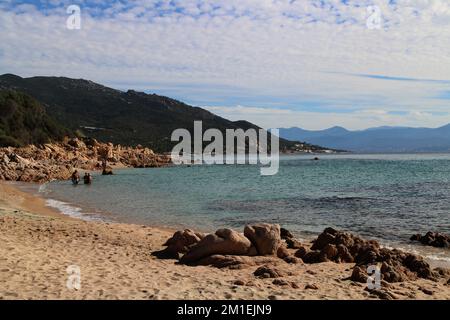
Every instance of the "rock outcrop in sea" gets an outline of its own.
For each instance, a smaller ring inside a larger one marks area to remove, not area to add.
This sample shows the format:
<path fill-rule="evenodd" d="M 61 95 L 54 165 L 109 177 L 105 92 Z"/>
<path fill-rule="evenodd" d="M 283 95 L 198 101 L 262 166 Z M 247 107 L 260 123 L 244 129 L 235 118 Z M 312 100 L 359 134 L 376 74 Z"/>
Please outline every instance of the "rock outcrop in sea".
<path fill-rule="evenodd" d="M 156 154 L 150 149 L 139 146 L 135 147 L 125 147 L 108 143 L 101 143 L 93 139 L 82 139 L 72 138 L 59 143 L 50 143 L 37 146 L 33 145 L 18 148 L 10 147 L 0 148 L 0 180 L 44 183 L 53 180 L 62 180 L 69 179 L 74 169 L 89 170 L 102 170 L 102 160 L 105 158 L 109 165 L 116 167 L 133 167 L 137 168 L 158 167 L 166 165 L 170 163 L 170 157 Z"/>
<path fill-rule="evenodd" d="M 443 248 L 450 248 L 450 236 L 445 234 L 436 232 L 430 232 L 432 231 L 428 232 L 424 235 L 423 236 L 419 234 L 414 235 L 409 239 L 412 241 L 418 241 L 422 243 L 423 245 L 436 247 Z"/>

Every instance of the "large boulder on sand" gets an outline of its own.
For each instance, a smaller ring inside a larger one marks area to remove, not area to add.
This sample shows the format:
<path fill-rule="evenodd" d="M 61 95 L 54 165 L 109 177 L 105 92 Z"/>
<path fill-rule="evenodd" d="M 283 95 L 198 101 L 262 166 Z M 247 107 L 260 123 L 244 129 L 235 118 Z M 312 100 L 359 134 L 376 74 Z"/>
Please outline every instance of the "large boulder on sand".
<path fill-rule="evenodd" d="M 210 234 L 206 236 L 198 243 L 190 248 L 188 252 L 181 258 L 180 262 L 186 264 L 191 264 L 203 258 L 213 255 L 252 255 L 252 246 L 250 241 L 243 235 L 231 229 L 218 229 L 215 234 Z"/>
<path fill-rule="evenodd" d="M 152 253 L 159 258 L 179 259 L 180 255 L 185 253 L 189 251 L 190 247 L 200 242 L 204 235 L 189 229 L 185 229 L 187 230 L 175 232 L 173 236 L 164 243 L 164 246 L 167 246 L 167 248 L 163 250 Z"/>
<path fill-rule="evenodd" d="M 421 278 L 433 280 L 437 277 L 437 273 L 433 272 L 429 264 L 421 257 L 395 249 L 382 248 L 378 242 L 373 240 L 365 240 L 357 236 L 345 232 L 341 232 L 331 228 L 327 228 L 313 243 L 310 252 L 305 248 L 299 249 L 294 256 L 301 258 L 306 263 L 318 263 L 327 261 L 356 263 L 351 279 L 358 281 L 364 282 L 366 278 L 365 269 L 369 266 L 381 264 L 381 279 L 390 283 L 416 279 Z"/>
<path fill-rule="evenodd" d="M 244 230 L 244 234 L 251 242 L 255 247 L 259 255 L 276 255 L 279 248 L 281 244 L 280 227 L 278 224 L 274 224 L 260 223 L 261 224 L 247 225 Z"/>

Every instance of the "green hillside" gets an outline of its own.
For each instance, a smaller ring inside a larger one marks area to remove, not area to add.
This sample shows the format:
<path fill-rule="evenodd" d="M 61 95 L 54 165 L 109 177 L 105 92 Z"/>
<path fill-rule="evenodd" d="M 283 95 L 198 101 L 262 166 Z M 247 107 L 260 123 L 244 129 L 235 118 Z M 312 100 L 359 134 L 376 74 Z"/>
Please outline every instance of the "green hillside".
<path fill-rule="evenodd" d="M 61 139 L 66 135 L 71 131 L 59 124 L 47 114 L 45 108 L 35 99 L 25 94 L 8 90 L 0 90 L 0 146 L 21 146 L 29 144 L 40 144 Z"/>
<path fill-rule="evenodd" d="M 193 107 L 176 100 L 154 94 L 148 94 L 131 90 L 125 92 L 106 87 L 87 80 L 58 77 L 41 77 L 23 78 L 10 74 L 0 75 L 0 88 L 22 91 L 32 96 L 45 105 L 49 114 L 65 126 L 74 131 L 79 129 L 86 135 L 102 141 L 134 146 L 140 144 L 161 152 L 170 151 L 175 143 L 170 141 L 170 136 L 175 129 L 184 128 L 192 132 L 194 120 L 202 120 L 204 130 L 211 128 L 217 128 L 223 132 L 227 129 L 247 128 L 256 126 L 245 121 L 230 121 L 198 107 Z M 295 142 L 280 139 L 280 149 L 294 148 Z M 320 150 L 319 146 L 312 149 Z"/>

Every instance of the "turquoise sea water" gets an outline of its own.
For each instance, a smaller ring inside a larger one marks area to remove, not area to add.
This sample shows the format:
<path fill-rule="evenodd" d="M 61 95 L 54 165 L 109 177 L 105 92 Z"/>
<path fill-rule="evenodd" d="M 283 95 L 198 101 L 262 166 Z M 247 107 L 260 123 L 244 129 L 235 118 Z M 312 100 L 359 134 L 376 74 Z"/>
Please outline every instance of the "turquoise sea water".
<path fill-rule="evenodd" d="M 426 251 L 429 256 L 438 260 L 450 260 L 450 249 L 427 248 L 410 243 L 409 238 L 412 234 L 438 231 L 450 234 L 450 155 L 322 155 L 320 161 L 312 161 L 313 156 L 285 156 L 281 158 L 279 174 L 272 176 L 261 176 L 258 166 L 235 165 L 175 167 L 152 169 L 128 169 L 119 171 L 113 176 L 95 176 L 93 186 L 74 186 L 69 182 L 53 182 L 41 187 L 40 192 L 48 198 L 48 203 L 66 212 L 92 219 L 98 218 L 122 222 L 177 227 L 188 227 L 208 231 L 212 231 L 220 227 L 232 227 L 242 231 L 245 224 L 256 222 L 278 223 L 294 232 L 301 238 L 310 238 L 329 226 L 358 233 L 365 237 L 378 239 L 385 245 L 405 248 L 414 251 Z"/>

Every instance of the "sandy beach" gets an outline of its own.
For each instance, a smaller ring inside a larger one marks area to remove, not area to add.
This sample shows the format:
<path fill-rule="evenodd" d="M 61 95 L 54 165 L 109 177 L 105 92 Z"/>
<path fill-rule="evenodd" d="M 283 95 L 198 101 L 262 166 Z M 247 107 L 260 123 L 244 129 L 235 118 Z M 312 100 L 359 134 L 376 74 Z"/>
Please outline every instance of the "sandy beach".
<path fill-rule="evenodd" d="M 277 264 L 290 274 L 282 279 L 291 285 L 275 283 L 273 279 L 261 279 L 254 276 L 255 266 L 237 270 L 201 266 L 193 267 L 177 264 L 175 260 L 160 260 L 150 254 L 155 251 L 163 249 L 163 243 L 173 234 L 173 230 L 160 229 L 146 226 L 82 221 L 65 216 L 45 206 L 45 201 L 22 192 L 9 184 L 0 183 L 0 299 L 379 299 L 364 290 L 366 285 L 345 279 L 350 275 L 353 264 L 329 262 L 311 265 L 285 263 L 281 258 Z M 389 290 L 397 299 L 450 299 L 450 288 L 442 278 L 439 282 L 421 279 L 417 281 L 389 284 Z M 80 270 L 81 286 L 79 290 L 67 289 L 68 276 L 67 267 L 76 265 Z"/>

